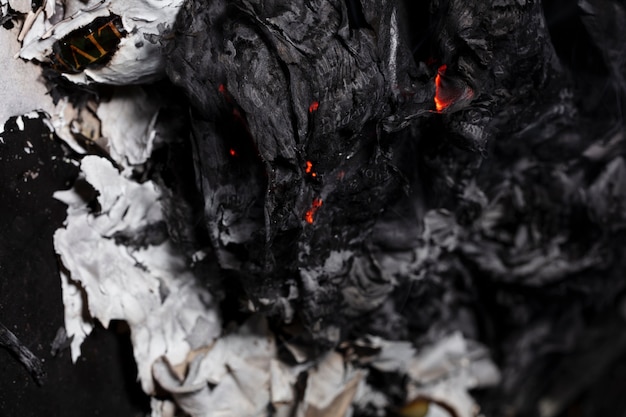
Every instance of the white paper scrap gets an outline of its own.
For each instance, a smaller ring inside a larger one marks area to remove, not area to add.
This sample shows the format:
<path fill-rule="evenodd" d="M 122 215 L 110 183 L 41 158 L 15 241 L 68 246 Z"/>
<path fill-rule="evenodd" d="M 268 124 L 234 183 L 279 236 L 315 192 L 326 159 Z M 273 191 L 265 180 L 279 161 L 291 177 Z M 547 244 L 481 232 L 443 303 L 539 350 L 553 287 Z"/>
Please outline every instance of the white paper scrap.
<path fill-rule="evenodd" d="M 187 340 L 188 335 L 200 320 L 208 326 L 206 345 L 210 345 L 221 330 L 220 318 L 212 297 L 188 269 L 183 258 L 169 242 L 141 249 L 117 244 L 113 238 L 114 233 L 134 231 L 163 220 L 157 187 L 151 182 L 139 184 L 125 178 L 106 159 L 87 155 L 82 161 L 81 168 L 86 180 L 97 190 L 101 212 L 92 213 L 76 193 L 66 192 L 57 196 L 70 204 L 65 228 L 57 230 L 54 237 L 55 248 L 72 281 L 78 283 L 86 293 L 89 313 L 106 327 L 111 320 L 124 320 L 129 324 L 140 381 L 145 392 L 153 395 L 152 365 L 162 356 L 172 363 L 182 362 L 192 349 Z M 85 332 L 80 330 L 88 327 L 77 314 L 75 290 L 67 286 L 69 292 L 64 297 L 69 300 L 66 306 L 66 326 L 68 333 L 78 335 L 71 347 L 76 355 Z"/>

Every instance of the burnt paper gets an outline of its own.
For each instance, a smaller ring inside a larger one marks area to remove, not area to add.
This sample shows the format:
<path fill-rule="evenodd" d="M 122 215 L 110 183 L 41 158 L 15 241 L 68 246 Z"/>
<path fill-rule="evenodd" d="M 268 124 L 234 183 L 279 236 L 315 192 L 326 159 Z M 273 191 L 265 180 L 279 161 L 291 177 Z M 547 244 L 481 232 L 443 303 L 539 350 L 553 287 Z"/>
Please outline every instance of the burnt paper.
<path fill-rule="evenodd" d="M 86 26 L 72 31 L 53 45 L 53 53 L 49 58 L 54 69 L 61 72 L 77 73 L 87 66 L 104 65 L 113 55 L 125 33 L 120 16 L 110 15 L 112 16 L 96 18 Z"/>
<path fill-rule="evenodd" d="M 150 396 L 154 416 L 188 415 L 357 416 L 455 416 L 499 415 L 557 417 L 578 413 L 591 416 L 621 414 L 626 407 L 610 387 L 613 380 L 624 381 L 624 301 L 626 166 L 624 159 L 624 5 L 617 1 L 503 0 L 473 3 L 458 0 L 404 1 L 361 0 L 126 2 L 114 1 L 67 2 L 53 11 L 41 2 L 30 12 L 23 2 L 10 2 L 24 10 L 22 57 L 44 62 L 62 57 L 53 70 L 57 106 L 50 118 L 55 131 L 78 154 L 79 180 L 54 195 L 68 206 L 66 223 L 55 234 L 55 249 L 60 256 L 65 325 L 74 361 L 98 331 L 97 321 L 114 329 L 121 319 L 128 327 L 142 389 Z M 173 84 L 130 85 L 164 76 Z M 86 84 L 83 97 L 60 79 Z M 109 31 L 112 20 L 121 36 Z"/>
<path fill-rule="evenodd" d="M 22 344 L 16 336 L 1 323 L 0 324 L 0 347 L 4 348 L 14 355 L 23 365 L 35 381 L 40 385 L 44 383 L 46 375 L 42 361 L 33 354 L 26 346 Z"/>
<path fill-rule="evenodd" d="M 288 320 L 294 319 L 285 305 L 293 304 L 305 326 L 316 333 L 315 340 L 336 343 L 338 335 L 349 328 L 349 318 L 378 309 L 393 291 L 395 279 L 381 271 L 375 255 L 387 246 L 408 250 L 418 229 L 399 230 L 389 206 L 394 206 L 416 226 L 423 220 L 419 212 L 438 206 L 451 207 L 459 203 L 456 197 L 476 173 L 493 130 L 495 105 L 502 106 L 509 95 L 519 94 L 506 88 L 509 78 L 525 86 L 533 76 L 545 84 L 555 71 L 553 52 L 545 42 L 517 56 L 517 63 L 506 57 L 513 38 L 531 29 L 545 38 L 540 4 L 512 4 L 509 9 L 479 4 L 471 5 L 455 1 L 433 5 L 433 20 L 438 24 L 431 66 L 415 61 L 406 37 L 401 36 L 409 23 L 398 2 L 365 2 L 317 1 L 313 6 L 301 1 L 287 5 L 278 2 L 260 3 L 245 0 L 233 2 L 185 3 L 168 50 L 170 78 L 188 92 L 194 109 L 193 138 L 197 156 L 198 183 L 204 195 L 207 222 L 222 268 L 237 271 L 255 307 Z M 431 157 L 438 159 L 430 183 L 416 177 L 414 166 Z M 421 187 L 436 194 L 435 201 L 411 193 Z M 524 74 L 516 72 L 521 63 L 528 66 Z M 342 315 L 334 314 L 336 305 L 342 305 Z M 444 131 L 428 131 L 439 123 Z M 296 290 L 299 295 L 294 301 L 288 297 Z M 355 24 L 361 14 L 366 24 Z"/>

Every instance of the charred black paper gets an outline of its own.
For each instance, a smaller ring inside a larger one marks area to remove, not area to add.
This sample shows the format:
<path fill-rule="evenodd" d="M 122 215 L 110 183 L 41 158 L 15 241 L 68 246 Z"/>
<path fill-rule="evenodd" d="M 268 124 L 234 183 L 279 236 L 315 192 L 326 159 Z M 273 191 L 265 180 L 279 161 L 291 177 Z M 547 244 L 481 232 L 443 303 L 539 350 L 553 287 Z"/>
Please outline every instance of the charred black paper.
<path fill-rule="evenodd" d="M 169 76 L 191 99 L 197 185 L 204 196 L 205 220 L 222 268 L 231 272 L 229 279 L 240 281 L 254 306 L 284 320 L 302 322 L 317 344 L 332 345 L 352 332 L 416 339 L 437 328 L 462 327 L 465 332 L 490 341 L 501 357 L 506 380 L 501 390 L 505 398 L 517 398 L 514 408 L 523 414 L 537 411 L 544 392 L 533 391 L 527 378 L 540 378 L 546 367 L 533 372 L 527 365 L 546 360 L 552 349 L 521 355 L 527 343 L 548 343 L 553 338 L 565 338 L 563 351 L 576 351 L 575 338 L 584 334 L 583 311 L 599 312 L 618 302 L 623 286 L 615 274 L 622 269 L 623 153 L 624 52 L 615 41 L 623 37 L 624 9 L 618 2 L 516 1 L 476 2 L 436 0 L 418 5 L 399 1 L 259 1 L 186 2 L 167 46 Z M 387 268 L 386 261 L 430 244 L 442 248 L 409 273 Z M 595 63 L 572 60 L 573 54 L 598 57 Z M 571 27 L 585 43 L 568 42 Z M 541 411 L 547 416 L 563 411 L 563 407 Z M 431 242 L 420 238 L 427 227 Z"/>

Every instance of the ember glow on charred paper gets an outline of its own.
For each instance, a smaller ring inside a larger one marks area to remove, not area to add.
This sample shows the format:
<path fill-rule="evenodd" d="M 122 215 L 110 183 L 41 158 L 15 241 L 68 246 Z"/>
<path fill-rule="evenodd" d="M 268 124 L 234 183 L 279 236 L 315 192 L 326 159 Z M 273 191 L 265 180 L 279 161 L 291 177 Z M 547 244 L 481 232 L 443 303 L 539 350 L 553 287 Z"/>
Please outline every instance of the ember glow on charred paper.
<path fill-rule="evenodd" d="M 305 219 L 307 223 L 312 224 L 314 223 L 314 216 L 318 209 L 322 206 L 323 202 L 321 198 L 315 198 L 312 203 L 311 207 L 305 214 Z"/>
<path fill-rule="evenodd" d="M 439 113 L 452 104 L 452 100 L 447 100 L 443 97 L 442 78 L 445 74 L 448 65 L 444 65 L 440 66 L 437 73 L 435 80 L 435 87 L 436 87 L 434 100 L 435 102 L 436 109 Z"/>
<path fill-rule="evenodd" d="M 313 101 L 309 107 L 309 113 L 312 113 L 318 110 L 319 106 L 319 102 L 317 101 Z"/>
<path fill-rule="evenodd" d="M 306 165 L 305 172 L 311 176 L 312 177 L 317 177 L 317 173 L 313 171 L 313 165 L 311 161 L 306 161 Z"/>
<path fill-rule="evenodd" d="M 53 52 L 50 58 L 53 68 L 63 73 L 79 73 L 87 67 L 98 65 L 104 65 L 110 59 L 117 49 L 120 41 L 126 34 L 119 16 L 113 16 L 96 18 L 88 25 L 72 32 L 53 45 Z"/>
<path fill-rule="evenodd" d="M 458 77 L 453 77 L 446 74 L 448 65 L 444 64 L 439 67 L 435 80 L 435 94 L 434 101 L 437 113 L 448 109 L 453 105 L 460 105 L 469 102 L 474 96 L 474 90 Z"/>

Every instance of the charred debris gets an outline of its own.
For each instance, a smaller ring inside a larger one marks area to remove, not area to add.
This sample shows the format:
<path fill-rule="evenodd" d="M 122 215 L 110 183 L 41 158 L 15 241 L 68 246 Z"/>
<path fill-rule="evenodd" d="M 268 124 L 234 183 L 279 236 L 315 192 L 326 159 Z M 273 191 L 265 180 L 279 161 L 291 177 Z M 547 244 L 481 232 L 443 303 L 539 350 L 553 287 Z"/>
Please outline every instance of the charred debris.
<path fill-rule="evenodd" d="M 459 1 L 401 2 L 375 1 L 260 2 L 240 1 L 186 2 L 166 48 L 169 78 L 190 98 L 192 135 L 198 186 L 205 199 L 206 224 L 216 256 L 232 284 L 254 306 L 278 320 L 299 323 L 299 336 L 325 349 L 364 333 L 421 343 L 453 327 L 486 342 L 497 356 L 504 378 L 493 399 L 496 414 L 527 415 L 557 415 L 587 392 L 591 410 L 604 394 L 592 389 L 609 370 L 592 354 L 608 348 L 616 360 L 624 355 L 617 333 L 623 333 L 623 264 L 624 180 L 623 138 L 625 8 L 620 2 L 528 1 L 467 2 Z M 604 369 L 588 379 L 584 370 L 598 365 Z"/>
<path fill-rule="evenodd" d="M 189 255 L 208 247 L 210 255 L 193 265 L 197 274 L 220 299 L 223 321 L 244 322 L 252 312 L 262 312 L 279 338 L 307 347 L 313 356 L 334 349 L 345 350 L 365 334 L 427 347 L 455 330 L 488 346 L 503 376 L 498 386 L 476 393 L 485 415 L 553 417 L 575 410 L 584 416 L 624 414 L 626 403 L 611 387 L 611 377 L 626 383 L 626 307 L 624 296 L 626 201 L 626 164 L 624 157 L 626 6 L 617 0 L 501 0 L 475 3 L 460 0 L 402 1 L 368 0 L 232 0 L 186 1 L 172 28 L 157 41 L 166 57 L 167 82 L 142 86 L 147 91 L 176 91 L 170 114 L 160 114 L 162 124 L 175 126 L 177 140 L 161 144 L 136 179 L 155 181 L 165 189 L 166 217 L 158 234 L 167 234 Z M 401 373 L 393 371 L 368 376 L 397 408 L 407 401 Z M 71 90 L 55 75 L 50 77 L 52 90 L 79 103 L 85 91 Z M 99 86 L 88 93 L 107 97 L 111 87 Z M 378 415 L 364 407 L 356 415 Z"/>

